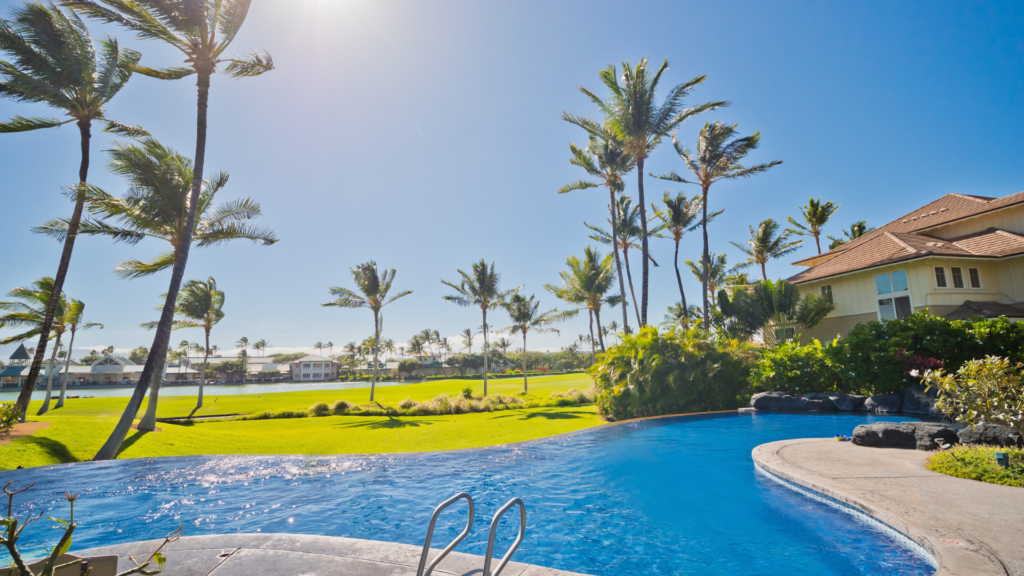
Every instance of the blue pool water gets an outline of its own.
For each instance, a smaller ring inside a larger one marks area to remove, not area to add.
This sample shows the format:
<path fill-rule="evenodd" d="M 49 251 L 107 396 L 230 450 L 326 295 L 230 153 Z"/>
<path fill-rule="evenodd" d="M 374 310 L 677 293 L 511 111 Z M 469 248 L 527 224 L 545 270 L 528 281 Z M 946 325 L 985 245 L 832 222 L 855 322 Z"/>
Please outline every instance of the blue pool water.
<path fill-rule="evenodd" d="M 663 419 L 598 429 L 531 444 L 492 449 L 406 456 L 356 457 L 197 457 L 88 463 L 4 472 L 2 481 L 39 482 L 15 504 L 21 513 L 45 509 L 48 515 L 67 517 L 63 490 L 82 491 L 75 516 L 81 523 L 72 549 L 158 537 L 183 523 L 186 535 L 263 531 L 332 535 L 420 544 L 433 506 L 458 491 L 470 491 L 477 503 L 477 520 L 471 535 L 458 550 L 482 555 L 491 516 L 509 498 L 521 495 L 528 509 L 527 537 L 515 559 L 567 570 L 603 576 L 634 574 L 671 575 L 925 575 L 934 573 L 927 560 L 861 519 L 794 491 L 756 471 L 749 452 L 757 445 L 781 439 L 849 434 L 857 424 L 905 418 L 856 415 L 761 414 Z M 462 502 L 442 516 L 433 542 L 440 547 L 460 532 L 467 514 Z M 56 534 L 40 521 L 25 534 L 22 549 L 47 542 Z M 519 520 L 510 513 L 502 524 L 496 555 L 511 543 Z M 509 412 L 511 418 L 546 416 Z"/>

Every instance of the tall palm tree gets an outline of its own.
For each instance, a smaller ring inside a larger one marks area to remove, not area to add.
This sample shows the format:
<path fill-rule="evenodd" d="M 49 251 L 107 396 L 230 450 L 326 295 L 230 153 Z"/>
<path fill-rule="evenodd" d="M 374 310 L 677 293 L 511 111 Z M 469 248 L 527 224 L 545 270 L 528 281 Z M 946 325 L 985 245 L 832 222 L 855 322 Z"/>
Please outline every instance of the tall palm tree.
<path fill-rule="evenodd" d="M 387 269 L 379 276 L 375 261 L 369 261 L 351 269 L 353 280 L 362 296 L 346 288 L 334 287 L 330 288 L 330 292 L 336 299 L 322 305 L 349 308 L 369 308 L 373 313 L 374 320 L 373 353 L 373 366 L 371 380 L 371 390 L 370 401 L 374 402 L 375 386 L 378 374 L 378 359 L 380 339 L 382 324 L 381 309 L 385 306 L 412 293 L 411 290 L 402 291 L 392 297 L 388 297 L 396 273 L 395 269 Z"/>
<path fill-rule="evenodd" d="M 591 343 L 598 342 L 602 352 L 606 351 L 603 338 L 599 330 L 595 341 L 594 336 L 594 320 L 601 327 L 600 311 L 604 303 L 613 306 L 618 305 L 621 295 L 606 295 L 613 285 L 615 273 L 612 255 L 603 256 L 594 248 L 587 246 L 582 259 L 574 255 L 567 258 L 566 263 L 569 269 L 558 273 L 562 280 L 562 285 L 545 284 L 543 287 L 560 299 L 571 304 L 581 305 L 588 310 L 590 318 L 590 331 Z"/>
<path fill-rule="evenodd" d="M 473 340 L 474 335 L 471 328 L 466 328 L 459 334 L 462 336 L 463 348 L 470 354 L 472 354 L 472 350 Z"/>
<path fill-rule="evenodd" d="M 687 310 L 688 308 L 679 270 L 678 259 L 680 242 L 685 234 L 694 230 L 699 227 L 701 223 L 697 219 L 701 212 L 701 198 L 699 194 L 690 199 L 684 194 L 680 193 L 673 198 L 668 190 L 663 195 L 664 210 L 658 210 L 652 202 L 652 208 L 656 217 L 662 222 L 661 228 L 670 232 L 675 245 L 674 260 L 674 268 L 681 299 L 682 310 Z M 711 221 L 725 210 L 720 210 L 709 215 Z M 682 321 L 685 325 L 685 314 Z"/>
<path fill-rule="evenodd" d="M 860 237 L 874 229 L 874 228 L 868 226 L 865 220 L 852 223 L 848 230 L 843 230 L 842 232 L 844 237 L 834 237 L 830 235 L 828 237 L 831 241 L 829 248 L 830 250 L 834 249 L 855 239 Z"/>
<path fill-rule="evenodd" d="M 103 236 L 133 245 L 148 237 L 170 243 L 171 251 L 162 253 L 147 262 L 132 260 L 118 264 L 115 269 L 120 277 L 130 279 L 144 277 L 173 267 L 187 240 L 203 248 L 234 240 L 249 240 L 268 246 L 279 241 L 272 230 L 251 225 L 251 221 L 261 215 L 260 204 L 248 198 L 229 201 L 214 207 L 215 196 L 227 184 L 229 175 L 222 171 L 210 179 L 204 180 L 192 231 L 187 230 L 190 188 L 194 173 L 191 160 L 152 138 L 145 138 L 139 143 L 116 143 L 111 151 L 111 171 L 128 179 L 130 187 L 124 197 L 115 197 L 94 186 L 87 186 L 86 201 L 91 217 L 82 222 L 77 234 Z M 32 230 L 62 240 L 68 235 L 69 223 L 66 219 L 55 219 Z"/>
<path fill-rule="evenodd" d="M 197 110 L 195 166 L 182 242 L 174 262 L 166 300 L 155 335 L 151 351 L 132 397 L 137 402 L 130 402 L 115 429 L 116 434 L 106 442 L 94 459 L 102 460 L 114 458 L 134 416 L 129 410 L 140 403 L 168 347 L 178 292 L 181 286 L 195 228 L 205 166 L 208 109 L 210 81 L 218 65 L 225 62 L 224 73 L 235 78 L 257 76 L 274 68 L 270 54 L 253 52 L 243 58 L 226 58 L 225 52 L 245 21 L 251 0 L 194 0 L 183 4 L 181 0 L 148 0 L 141 2 L 118 0 L 62 0 L 62 4 L 102 22 L 121 25 L 135 33 L 138 38 L 160 40 L 182 53 L 188 66 L 163 69 L 136 67 L 138 73 L 160 79 L 175 80 L 195 74 L 197 78 Z"/>
<path fill-rule="evenodd" d="M 502 353 L 507 353 L 509 348 L 514 344 L 506 338 L 502 337 L 494 342 L 494 347 L 502 351 Z"/>
<path fill-rule="evenodd" d="M 685 261 L 691 272 L 698 281 L 706 282 L 708 293 L 704 301 L 707 302 L 710 297 L 712 307 L 717 305 L 715 302 L 715 296 L 719 287 L 724 285 L 729 274 L 736 270 L 727 268 L 727 258 L 725 254 L 718 254 L 713 252 L 709 254 L 708 261 L 710 264 L 705 274 L 705 268 L 702 266 L 703 262 L 699 263 L 695 263 L 689 259 Z"/>
<path fill-rule="evenodd" d="M 618 334 L 618 330 L 619 326 L 616 321 L 612 320 L 607 326 L 608 332 L 609 330 L 610 335 L 614 335 L 616 339 L 616 345 L 619 340 Z"/>
<path fill-rule="evenodd" d="M 800 223 L 790 216 L 787 216 L 787 220 L 794 227 L 785 229 L 788 233 L 801 236 L 809 235 L 813 237 L 819 254 L 821 254 L 820 236 L 825 225 L 840 206 L 830 201 L 822 203 L 820 199 L 810 198 L 808 204 L 800 208 L 805 223 Z"/>
<path fill-rule="evenodd" d="M 328 358 L 331 358 L 333 355 L 333 343 L 332 341 L 328 341 L 325 345 L 329 350 Z"/>
<path fill-rule="evenodd" d="M 0 328 L 28 329 L 0 341 L 0 345 L 22 342 L 40 336 L 46 324 L 46 314 L 55 286 L 55 280 L 50 277 L 45 277 L 33 282 L 30 286 L 13 288 L 7 295 L 14 300 L 0 302 L 0 311 L 7 311 L 0 318 Z M 46 399 L 37 414 L 42 414 L 48 411 L 57 354 L 61 344 L 61 337 L 67 330 L 67 324 L 69 303 L 64 294 L 59 294 L 50 327 L 50 337 L 55 339 L 49 364 Z"/>
<path fill-rule="evenodd" d="M 552 323 L 564 321 L 575 314 L 571 313 L 561 313 L 554 309 L 543 312 L 539 312 L 539 303 L 533 294 L 528 299 L 521 294 L 515 293 L 502 305 L 509 314 L 512 325 L 502 329 L 498 332 L 508 332 L 512 335 L 521 334 L 523 338 L 522 368 L 524 380 L 524 393 L 528 392 L 527 361 L 527 333 L 531 331 L 539 333 L 545 333 L 549 332 L 560 333 L 557 329 L 549 327 Z M 505 352 L 511 343 L 503 338 L 494 344 Z"/>
<path fill-rule="evenodd" d="M 627 153 L 611 131 L 595 124 L 589 130 L 589 144 L 587 148 L 579 148 L 573 143 L 569 144 L 573 156 L 570 163 L 584 169 L 588 175 L 597 179 L 600 183 L 582 179 L 565 185 L 558 190 L 558 194 L 598 187 L 603 184 L 609 191 L 609 206 L 616 205 L 616 194 L 622 193 L 626 187 L 622 177 L 636 167 L 632 157 Z M 625 289 L 618 243 L 612 243 L 620 287 L 620 294 L 625 294 Z M 618 213 L 614 210 L 610 210 L 611 218 L 611 237 L 618 238 Z M 624 330 L 629 334 L 627 304 L 623 298 L 622 309 Z M 563 112 L 563 119 L 571 121 L 569 115 Z M 593 122 L 588 119 L 578 118 L 579 122 Z"/>
<path fill-rule="evenodd" d="M 257 352 L 260 357 L 264 356 L 266 349 L 269 345 L 265 339 L 261 339 L 252 345 Z"/>
<path fill-rule="evenodd" d="M 689 309 L 682 304 L 682 302 L 677 302 L 669 307 L 661 325 L 661 326 L 665 328 L 680 327 L 685 328 L 688 320 Z"/>
<path fill-rule="evenodd" d="M 759 146 L 760 132 L 744 137 L 737 137 L 737 124 L 728 125 L 716 121 L 705 124 L 699 133 L 696 154 L 693 153 L 673 135 L 673 146 L 688 170 L 694 174 L 695 181 L 687 181 L 673 171 L 667 174 L 655 177 L 675 182 L 699 185 L 701 189 L 703 248 L 702 260 L 706 263 L 710 262 L 709 246 L 707 229 L 708 219 L 708 194 L 712 185 L 721 180 L 750 177 L 766 171 L 783 162 L 777 161 L 743 167 L 742 160 Z M 708 286 L 706 276 L 702 281 L 703 296 L 704 328 L 709 330 L 710 314 L 708 303 Z M 708 270 L 710 266 L 704 265 L 704 271 Z"/>
<path fill-rule="evenodd" d="M 183 341 L 179 342 L 178 349 L 180 354 L 181 362 L 179 365 L 179 375 L 182 367 L 188 368 L 190 364 L 188 354 L 193 345 L 186 340 L 181 340 Z"/>
<path fill-rule="evenodd" d="M 414 356 L 420 356 L 424 354 L 424 343 L 421 337 L 417 334 L 410 339 L 408 343 L 408 352 Z"/>
<path fill-rule="evenodd" d="M 460 306 L 475 306 L 481 309 L 483 321 L 482 328 L 484 339 L 483 347 L 484 355 L 484 368 L 483 395 L 487 397 L 487 376 L 489 369 L 489 356 L 487 310 L 502 306 L 509 297 L 520 290 L 522 286 L 509 290 L 501 291 L 500 286 L 500 275 L 496 273 L 493 261 L 489 266 L 483 258 L 478 262 L 472 264 L 472 273 L 468 274 L 461 269 L 457 270 L 461 278 L 458 284 L 447 281 L 441 280 L 443 284 L 455 290 L 455 294 L 443 296 L 444 300 Z"/>
<path fill-rule="evenodd" d="M 110 36 L 99 43 L 98 51 L 87 28 L 75 13 L 37 2 L 30 2 L 19 8 L 12 9 L 12 20 L 0 20 L 0 95 L 17 101 L 43 104 L 59 111 L 69 119 L 15 116 L 11 121 L 0 123 L 0 133 L 15 133 L 55 127 L 72 122 L 78 125 L 81 151 L 78 186 L 67 191 L 75 197 L 75 205 L 70 219 L 71 231 L 63 245 L 52 294 L 62 294 L 84 205 L 84 196 L 90 161 L 91 130 L 93 121 L 105 121 L 105 132 L 135 136 L 145 134 L 141 128 L 128 126 L 106 119 L 105 107 L 129 80 L 141 54 L 120 47 L 116 39 Z M 43 363 L 51 328 L 58 303 L 56 298 L 47 304 L 32 363 L 16 403 L 20 420 L 24 420 L 29 401 Z"/>
<path fill-rule="evenodd" d="M 734 242 L 730 242 L 748 256 L 748 260 L 738 265 L 737 269 L 757 264 L 761 268 L 763 280 L 767 280 L 766 265 L 768 261 L 786 256 L 797 250 L 803 240 L 790 241 L 791 232 L 787 231 L 779 234 L 779 224 L 769 217 L 760 223 L 757 229 L 750 227 L 751 238 L 745 245 Z"/>
<path fill-rule="evenodd" d="M 190 280 L 186 282 L 179 293 L 175 309 L 174 330 L 192 328 L 200 328 L 204 330 L 205 344 L 201 346 L 204 356 L 200 378 L 196 409 L 202 408 L 206 371 L 208 367 L 208 359 L 218 347 L 210 345 L 210 334 L 214 326 L 224 318 L 223 306 L 225 301 L 225 293 L 219 290 L 214 277 L 209 277 L 206 281 Z M 159 322 L 150 322 L 142 326 L 151 329 L 158 327 Z M 156 402 L 151 393 L 150 401 L 155 406 Z M 139 429 L 143 429 L 143 423 L 139 422 Z"/>
<path fill-rule="evenodd" d="M 322 342 L 318 341 L 313 346 L 314 349 L 319 351 L 317 352 L 322 355 L 322 351 L 325 346 Z"/>
<path fill-rule="evenodd" d="M 87 330 L 93 328 L 103 329 L 105 325 L 95 322 L 83 322 L 84 306 L 84 302 L 70 298 L 65 315 L 64 323 L 70 335 L 70 339 L 64 369 L 64 373 L 61 382 L 61 390 L 59 398 L 54 408 L 63 408 L 66 391 L 69 370 L 76 332 L 79 330 Z"/>
<path fill-rule="evenodd" d="M 641 224 L 642 282 L 641 327 L 647 323 L 649 273 L 648 264 L 649 251 L 644 189 L 644 169 L 645 161 L 662 140 L 686 120 L 701 113 L 728 105 L 728 102 L 713 102 L 687 108 L 683 108 L 683 100 L 695 86 L 703 82 L 707 76 L 699 76 L 669 90 L 661 104 L 657 103 L 657 87 L 663 74 L 669 67 L 668 59 L 652 76 L 647 67 L 648 58 L 644 57 L 634 66 L 624 61 L 621 80 L 615 65 L 610 65 L 599 73 L 602 82 L 611 94 L 607 100 L 603 100 L 583 87 L 578 88 L 606 115 L 603 125 L 571 114 L 562 114 L 564 119 L 581 127 L 598 138 L 605 129 L 611 132 L 636 163 L 638 180 L 638 201 Z"/>
<path fill-rule="evenodd" d="M 640 310 L 635 295 L 628 256 L 629 250 L 642 248 L 637 242 L 643 234 L 639 221 L 639 207 L 632 205 L 632 199 L 627 196 L 620 196 L 613 205 L 609 205 L 609 213 L 618 215 L 618 237 L 613 236 L 607 231 L 600 227 L 591 225 L 584 222 L 585 226 L 595 232 L 590 238 L 606 245 L 613 245 L 622 251 L 626 274 L 632 301 L 638 324 L 642 326 Z M 660 234 L 661 226 L 647 232 L 649 236 L 662 237 Z M 657 267 L 657 263 L 649 253 L 648 258 Z"/>
<path fill-rule="evenodd" d="M 242 363 L 243 384 L 246 381 L 248 365 L 248 360 L 247 349 L 249 346 L 249 339 L 246 337 L 241 337 L 235 344 L 242 349 L 240 355 Z"/>

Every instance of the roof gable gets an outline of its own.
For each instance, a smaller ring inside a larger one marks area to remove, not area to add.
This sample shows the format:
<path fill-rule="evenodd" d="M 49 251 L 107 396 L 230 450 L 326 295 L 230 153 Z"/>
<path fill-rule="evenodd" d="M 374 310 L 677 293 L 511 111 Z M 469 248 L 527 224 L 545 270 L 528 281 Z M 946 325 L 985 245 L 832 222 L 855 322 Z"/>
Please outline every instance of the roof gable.
<path fill-rule="evenodd" d="M 24 345 L 25 344 L 20 344 L 19 346 L 9 358 L 11 360 L 29 360 L 30 358 Z"/>

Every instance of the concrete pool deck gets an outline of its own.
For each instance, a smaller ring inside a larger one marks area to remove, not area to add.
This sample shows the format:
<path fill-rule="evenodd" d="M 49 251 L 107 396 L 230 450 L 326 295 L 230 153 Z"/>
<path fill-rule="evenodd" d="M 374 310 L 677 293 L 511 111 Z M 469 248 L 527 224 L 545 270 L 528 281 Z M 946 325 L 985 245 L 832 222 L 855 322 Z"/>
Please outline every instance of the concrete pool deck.
<path fill-rule="evenodd" d="M 271 534 L 252 533 L 183 537 L 165 547 L 162 552 L 168 559 L 161 576 L 238 576 L 295 574 L 305 576 L 408 576 L 416 573 L 423 546 L 347 538 L 291 534 Z M 84 557 L 115 555 L 119 557 L 118 572 L 135 567 L 129 556 L 140 555 L 140 562 L 159 546 L 164 540 L 152 540 L 73 551 L 74 555 Z M 434 569 L 433 574 L 449 576 L 478 576 L 482 575 L 483 557 L 453 551 Z M 585 576 L 579 574 L 516 562 L 512 560 L 501 572 L 501 576 Z M 432 549 L 428 562 L 435 558 L 441 549 Z M 500 556 L 492 561 L 492 571 L 498 566 Z M 504 549 L 494 553 L 504 554 Z"/>
<path fill-rule="evenodd" d="M 799 439 L 774 442 L 758 446 L 752 452 L 754 462 L 769 473 L 854 507 L 900 532 L 926 549 L 939 564 L 936 576 L 1024 576 L 1024 489 L 958 478 L 926 470 L 924 466 L 931 453 L 922 451 L 863 447 L 830 439 Z"/>

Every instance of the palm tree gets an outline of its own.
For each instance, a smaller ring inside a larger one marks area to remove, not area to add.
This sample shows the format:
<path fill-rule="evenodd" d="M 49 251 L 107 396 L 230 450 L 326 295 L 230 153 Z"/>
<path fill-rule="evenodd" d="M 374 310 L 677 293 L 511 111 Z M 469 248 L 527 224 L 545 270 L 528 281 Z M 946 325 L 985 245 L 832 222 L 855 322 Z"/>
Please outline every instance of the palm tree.
<path fill-rule="evenodd" d="M 463 349 L 467 350 L 469 354 L 472 354 L 472 350 L 473 340 L 474 335 L 471 328 L 465 328 L 460 334 L 462 337 Z"/>
<path fill-rule="evenodd" d="M 323 343 L 318 341 L 313 346 L 313 348 L 319 352 L 321 355 L 322 353 L 322 349 L 325 347 Z"/>
<path fill-rule="evenodd" d="M 218 64 L 227 63 L 223 70 L 227 75 L 236 78 L 257 76 L 274 68 L 270 54 L 253 52 L 244 58 L 225 58 L 224 53 L 241 28 L 247 15 L 250 0 L 195 0 L 184 4 L 179 0 L 148 0 L 142 3 L 119 0 L 62 0 L 62 4 L 103 22 L 121 25 L 134 32 L 139 38 L 160 40 L 183 53 L 188 66 L 163 69 L 136 67 L 138 73 L 169 81 L 197 74 L 197 112 L 195 166 L 182 241 L 175 259 L 166 299 L 148 359 L 132 399 L 127 408 L 140 403 L 160 361 L 168 348 L 178 293 L 183 279 L 196 222 L 205 165 L 210 80 Z M 114 458 L 125 435 L 111 436 L 94 459 L 101 460 Z M 123 429 L 126 434 L 134 415 L 126 410 L 114 431 Z"/>
<path fill-rule="evenodd" d="M 408 352 L 415 356 L 420 356 L 424 354 L 424 343 L 421 337 L 417 334 L 410 339 L 408 343 Z"/>
<path fill-rule="evenodd" d="M 730 242 L 748 256 L 748 260 L 738 265 L 737 269 L 753 265 L 759 265 L 762 272 L 763 280 L 767 280 L 766 265 L 768 261 L 786 256 L 797 250 L 803 240 L 790 241 L 791 232 L 787 231 L 779 234 L 779 224 L 769 217 L 760 223 L 756 230 L 751 225 L 750 229 L 751 239 L 744 245 L 734 242 Z"/>
<path fill-rule="evenodd" d="M 32 2 L 12 10 L 12 21 L 0 21 L 0 53 L 10 58 L 10 62 L 0 59 L 0 95 L 22 102 L 44 104 L 65 114 L 69 119 L 15 116 L 11 121 L 0 123 L 0 133 L 15 133 L 55 127 L 75 121 L 79 130 L 81 155 L 79 171 L 79 184 L 68 192 L 74 194 L 75 204 L 70 220 L 71 233 L 63 245 L 52 294 L 61 295 L 73 251 L 77 228 L 83 212 L 85 191 L 90 161 L 91 126 L 94 120 L 104 120 L 106 132 L 135 136 L 146 134 L 141 128 L 128 126 L 106 119 L 105 107 L 129 80 L 140 58 L 139 52 L 121 48 L 115 38 L 109 37 L 100 42 L 98 55 L 88 29 L 74 12 L 65 11 L 53 5 Z M 58 301 L 56 297 L 52 302 L 47 303 L 32 362 L 16 404 L 22 423 L 43 362 Z"/>
<path fill-rule="evenodd" d="M 502 351 L 502 353 L 507 353 L 509 348 L 514 344 L 509 340 L 503 337 L 494 342 L 494 347 Z"/>
<path fill-rule="evenodd" d="M 70 299 L 65 314 L 65 318 L 64 322 L 70 335 L 70 339 L 65 363 L 64 372 L 61 382 L 61 390 L 59 398 L 54 407 L 55 409 L 63 407 L 65 398 L 68 375 L 76 332 L 79 330 L 87 330 L 93 328 L 104 329 L 104 324 L 93 322 L 87 322 L 83 323 L 84 303 L 78 300 Z"/>
<path fill-rule="evenodd" d="M 78 234 L 106 236 L 114 240 L 134 245 L 146 238 L 161 240 L 171 244 L 171 251 L 159 254 L 148 262 L 134 260 L 120 263 L 114 268 L 120 277 L 128 279 L 140 278 L 171 268 L 184 247 L 187 238 L 201 248 L 235 240 L 245 239 L 268 246 L 278 242 L 273 230 L 252 226 L 249 222 L 262 214 L 260 204 L 248 198 L 226 202 L 215 207 L 213 203 L 215 196 L 228 182 L 228 173 L 221 172 L 203 182 L 194 228 L 190 234 L 186 227 L 190 190 L 194 169 L 189 159 L 152 138 L 145 138 L 138 144 L 116 143 L 111 151 L 111 171 L 127 179 L 131 187 L 124 197 L 115 197 L 94 186 L 87 186 L 86 199 L 91 217 L 81 224 Z M 55 219 L 32 230 L 62 240 L 68 235 L 69 223 L 66 219 Z"/>
<path fill-rule="evenodd" d="M 688 315 L 689 309 L 682 304 L 682 302 L 677 302 L 669 307 L 661 325 L 661 326 L 665 328 L 680 327 L 685 328 L 688 320 Z"/>
<path fill-rule="evenodd" d="M 820 237 L 823 227 L 840 206 L 830 201 L 823 203 L 818 199 L 810 198 L 808 204 L 800 207 L 806 225 L 796 221 L 791 216 L 787 216 L 787 220 L 794 227 L 785 229 L 788 233 L 801 236 L 809 235 L 813 237 L 819 254 L 821 254 Z"/>
<path fill-rule="evenodd" d="M 179 376 L 182 367 L 188 368 L 190 364 L 188 354 L 193 345 L 186 340 L 182 340 L 178 346 L 179 352 L 179 356 L 181 359 L 179 366 Z"/>
<path fill-rule="evenodd" d="M 559 189 L 558 194 L 598 187 L 603 184 L 609 191 L 609 206 L 616 205 L 616 194 L 622 193 L 625 187 L 623 176 L 636 167 L 631 156 L 623 150 L 621 143 L 617 141 L 613 133 L 595 124 L 590 129 L 588 148 L 579 148 L 573 143 L 569 143 L 573 157 L 569 162 L 582 168 L 591 176 L 597 179 L 600 183 L 581 179 L 566 185 Z M 625 289 L 618 243 L 612 243 L 620 287 L 620 294 L 625 294 Z M 618 213 L 614 210 L 610 210 L 611 218 L 611 237 L 618 238 Z M 622 304 L 623 324 L 625 331 L 629 333 L 627 305 L 624 298 Z M 563 112 L 563 119 L 569 120 L 569 116 Z M 593 122 L 586 119 L 578 119 L 582 122 Z M 594 134 L 601 134 L 600 138 Z"/>
<path fill-rule="evenodd" d="M 588 237 L 603 244 L 616 246 L 622 251 L 625 268 L 632 301 L 638 324 L 642 326 L 646 323 L 641 321 L 641 314 L 637 304 L 632 280 L 628 254 L 631 248 L 640 249 L 641 245 L 636 243 L 643 234 L 642 229 L 638 222 L 640 212 L 639 207 L 632 206 L 632 199 L 627 196 L 620 196 L 614 205 L 609 207 L 609 213 L 618 213 L 618 238 L 614 237 L 602 228 L 588 224 L 584 221 L 584 225 L 595 233 Z M 661 237 L 660 232 L 661 226 L 647 232 L 648 236 Z M 649 253 L 648 258 L 657 267 L 657 263 Z"/>
<path fill-rule="evenodd" d="M 476 306 L 481 309 L 483 321 L 482 328 L 484 339 L 483 347 L 484 355 L 484 370 L 483 395 L 487 397 L 487 376 L 489 369 L 489 357 L 487 311 L 502 306 L 509 296 L 519 291 L 522 286 L 510 290 L 502 291 L 500 287 L 500 275 L 495 272 L 493 261 L 489 267 L 483 258 L 478 262 L 472 264 L 472 274 L 468 274 L 460 269 L 456 271 L 462 276 L 458 284 L 447 281 L 441 280 L 443 284 L 456 291 L 455 294 L 443 296 L 444 300 L 460 306 Z"/>
<path fill-rule="evenodd" d="M 742 161 L 748 154 L 759 146 L 760 132 L 756 132 L 749 137 L 737 137 L 737 124 L 728 125 L 716 121 L 704 125 L 699 134 L 696 154 L 694 154 L 673 135 L 673 146 L 687 168 L 697 179 L 692 182 L 684 179 L 672 171 L 656 178 L 682 183 L 699 185 L 702 191 L 701 196 L 702 215 L 701 224 L 703 235 L 703 262 L 710 262 L 709 246 L 707 229 L 708 219 L 708 196 L 711 185 L 721 180 L 750 177 L 766 171 L 783 162 L 777 161 L 746 167 L 742 165 Z M 706 276 L 702 281 L 703 296 L 704 328 L 709 329 L 708 285 Z"/>
<path fill-rule="evenodd" d="M 413 292 L 409 290 L 403 291 L 389 298 L 387 297 L 396 274 L 395 269 L 385 269 L 382 275 L 378 275 L 377 266 L 374 261 L 369 261 L 351 269 L 353 278 L 362 296 L 346 288 L 334 287 L 330 288 L 331 295 L 335 296 L 335 300 L 322 305 L 349 308 L 369 308 L 373 313 L 374 318 L 373 355 L 373 366 L 371 380 L 371 389 L 370 402 L 374 401 L 375 386 L 378 373 L 378 356 L 382 325 L 381 308 Z"/>
<path fill-rule="evenodd" d="M 38 337 L 43 331 L 46 321 L 46 314 L 55 286 L 54 278 L 45 277 L 35 281 L 29 287 L 15 287 L 8 294 L 12 301 L 0 301 L 0 311 L 9 312 L 0 317 L 0 328 L 28 328 L 25 332 L 0 340 L 0 345 L 21 342 Z M 46 399 L 37 414 L 48 412 L 57 353 L 61 343 L 61 337 L 67 330 L 67 312 L 69 304 L 64 294 L 59 295 L 51 324 L 51 337 L 56 340 L 50 357 Z"/>
<path fill-rule="evenodd" d="M 706 274 L 703 266 L 690 260 L 685 261 L 696 279 L 706 283 L 708 292 L 704 300 L 705 304 L 710 297 L 712 306 L 718 306 L 715 302 L 715 295 L 719 287 L 725 284 L 729 274 L 735 271 L 735 269 L 727 269 L 727 259 L 725 254 L 719 254 L 711 252 L 708 258 L 710 265 Z"/>
<path fill-rule="evenodd" d="M 187 281 L 179 293 L 175 310 L 176 317 L 173 323 L 173 329 L 200 328 L 204 329 L 205 345 L 201 346 L 204 356 L 200 378 L 196 410 L 202 407 L 206 372 L 210 355 L 218 348 L 210 345 L 210 334 L 214 325 L 224 318 L 223 306 L 225 301 L 225 292 L 218 290 L 214 277 L 209 277 L 206 281 L 194 280 Z M 150 322 L 142 326 L 151 329 L 158 327 L 158 322 Z M 155 408 L 156 400 L 151 392 L 150 401 Z M 144 429 L 140 420 L 139 429 Z"/>
<path fill-rule="evenodd" d="M 839 237 L 827 236 L 831 241 L 829 248 L 830 250 L 834 249 L 855 239 L 860 237 L 874 229 L 874 228 L 868 226 L 865 220 L 861 220 L 861 221 L 853 223 L 848 230 L 844 230 L 842 231 L 845 238 Z"/>
<path fill-rule="evenodd" d="M 528 393 L 527 360 L 527 333 L 531 331 L 542 333 L 551 332 L 560 333 L 557 329 L 548 327 L 552 324 L 563 321 L 575 315 L 574 313 L 560 313 L 554 309 L 543 312 L 539 312 L 539 303 L 532 294 L 528 299 L 521 294 L 515 293 L 503 305 L 510 317 L 512 325 L 500 330 L 514 335 L 518 333 L 522 335 L 523 340 L 522 366 L 524 381 L 524 393 Z M 494 344 L 505 352 L 512 343 L 503 338 Z"/>
<path fill-rule="evenodd" d="M 330 359 L 333 355 L 333 343 L 332 341 L 328 341 L 324 346 L 328 348 L 329 352 L 328 356 Z"/>
<path fill-rule="evenodd" d="M 799 327 L 812 328 L 821 322 L 836 307 L 824 299 L 810 293 L 801 299 L 797 287 L 782 280 L 775 282 L 765 280 L 747 289 L 734 292 L 731 302 L 727 292 L 723 290 L 719 295 L 719 303 L 723 314 L 733 319 L 732 327 L 749 335 L 759 334 L 767 348 L 775 348 L 778 343 L 795 336 L 795 329 Z M 789 336 L 785 335 L 785 328 L 793 328 L 794 335 Z"/>
<path fill-rule="evenodd" d="M 636 164 L 638 180 L 638 201 L 641 224 L 642 282 L 641 326 L 646 326 L 649 280 L 648 259 L 649 255 L 647 222 L 644 191 L 644 169 L 645 161 L 662 140 L 686 120 L 703 112 L 728 105 L 728 102 L 715 102 L 684 108 L 683 101 L 693 88 L 704 81 L 707 76 L 700 76 L 670 89 L 662 103 L 657 105 L 656 91 L 662 75 L 670 67 L 667 58 L 654 75 L 650 74 L 645 56 L 635 67 L 628 62 L 623 62 L 622 85 L 615 65 L 610 65 L 599 73 L 602 81 L 611 94 L 608 100 L 602 100 L 584 88 L 579 88 L 599 109 L 605 116 L 604 124 L 570 114 L 562 114 L 564 119 L 583 128 L 596 137 L 606 130 L 612 133 Z"/>
<path fill-rule="evenodd" d="M 616 321 L 612 320 L 607 326 L 607 328 L 610 334 L 615 336 L 616 340 L 617 345 L 619 341 L 618 332 L 619 326 Z"/>
<path fill-rule="evenodd" d="M 254 348 L 261 357 L 264 356 L 266 349 L 269 345 L 265 339 L 262 339 L 253 344 Z"/>
<path fill-rule="evenodd" d="M 665 205 L 665 211 L 660 211 L 652 204 L 655 216 L 662 221 L 661 228 L 670 232 L 675 245 L 674 260 L 674 267 L 681 298 L 681 306 L 684 311 L 688 309 L 678 264 L 679 245 L 685 233 L 693 231 L 700 226 L 700 222 L 694 223 L 701 212 L 701 197 L 695 194 L 693 198 L 689 198 L 684 194 L 680 193 L 673 198 L 667 190 L 662 198 Z M 709 215 L 711 221 L 725 210 L 720 210 Z M 685 314 L 682 321 L 685 325 Z"/>
<path fill-rule="evenodd" d="M 543 287 L 560 299 L 571 304 L 581 305 L 587 309 L 590 317 L 590 331 L 591 343 L 594 344 L 594 320 L 601 327 L 600 311 L 604 303 L 613 306 L 618 305 L 620 295 L 605 296 L 614 283 L 615 269 L 612 255 L 603 256 L 594 248 L 587 246 L 582 259 L 574 255 L 567 258 L 566 262 L 568 270 L 559 272 L 562 282 L 561 286 L 546 284 Z M 601 351 L 605 351 L 603 337 L 598 330 L 596 342 L 600 344 Z"/>

